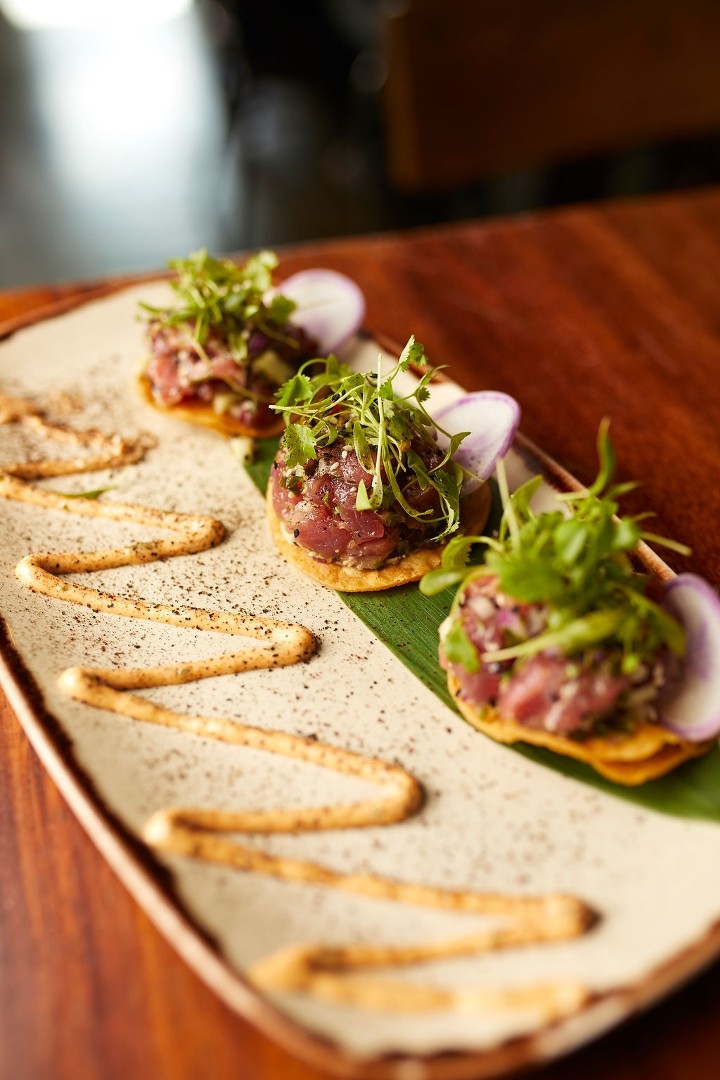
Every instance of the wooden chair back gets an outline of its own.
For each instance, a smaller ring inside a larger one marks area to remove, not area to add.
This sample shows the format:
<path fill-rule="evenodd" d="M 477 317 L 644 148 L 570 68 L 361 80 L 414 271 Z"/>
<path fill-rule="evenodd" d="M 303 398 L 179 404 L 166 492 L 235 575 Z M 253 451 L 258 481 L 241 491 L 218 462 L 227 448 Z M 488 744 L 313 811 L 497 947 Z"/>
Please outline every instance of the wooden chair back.
<path fill-rule="evenodd" d="M 384 20 L 384 44 L 387 69 L 384 103 L 388 179 L 394 188 L 410 193 L 423 193 L 467 186 L 504 172 L 619 151 L 634 145 L 720 132 L 720 2 L 716 0 L 408 0 L 401 8 L 389 11 Z"/>

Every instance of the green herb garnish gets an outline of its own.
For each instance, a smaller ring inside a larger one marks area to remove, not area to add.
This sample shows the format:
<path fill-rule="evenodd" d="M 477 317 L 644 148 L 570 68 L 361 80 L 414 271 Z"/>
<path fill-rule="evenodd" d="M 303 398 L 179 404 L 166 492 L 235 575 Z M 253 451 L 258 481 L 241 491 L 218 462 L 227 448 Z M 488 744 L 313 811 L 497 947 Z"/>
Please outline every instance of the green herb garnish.
<path fill-rule="evenodd" d="M 456 530 L 459 524 L 459 502 L 464 473 L 452 458 L 466 432 L 451 436 L 442 430 L 449 442 L 437 464 L 429 468 L 419 451 L 423 446 L 437 450 L 435 434 L 439 429 L 423 406 L 429 395 L 428 384 L 436 370 L 428 368 L 408 395 L 397 394 L 394 385 L 395 378 L 410 367 L 427 368 L 428 362 L 423 347 L 411 336 L 395 366 L 383 377 L 379 358 L 377 372 L 355 373 L 331 355 L 318 372 L 317 361 L 307 362 L 279 391 L 274 409 L 286 417 L 286 428 L 283 438 L 287 467 L 304 466 L 318 455 L 318 451 L 340 442 L 354 451 L 360 464 L 372 476 L 368 486 L 361 481 L 356 498 L 356 509 L 377 511 L 396 504 L 411 518 L 423 518 L 423 523 L 439 526 L 434 539 L 440 539 Z M 423 491 L 431 486 L 439 494 L 440 515 L 416 509 L 405 499 L 403 491 L 413 479 Z"/>
<path fill-rule="evenodd" d="M 114 489 L 114 485 L 109 485 L 104 487 L 78 492 L 54 492 L 62 497 L 70 499 L 81 499 L 98 500 L 103 494 Z"/>
<path fill-rule="evenodd" d="M 249 258 L 242 266 L 229 259 L 216 259 L 203 248 L 184 259 L 169 260 L 168 266 L 178 275 L 170 284 L 177 298 L 175 305 L 169 308 L 159 308 L 141 302 L 140 307 L 163 325 L 187 327 L 190 341 L 203 356 L 203 347 L 212 329 L 220 329 L 234 359 L 239 364 L 247 363 L 249 339 L 254 331 L 260 331 L 271 339 L 284 340 L 283 330 L 296 306 L 294 301 L 279 294 L 266 298 L 272 284 L 272 272 L 279 263 L 275 254 L 265 250 Z"/>
<path fill-rule="evenodd" d="M 496 576 L 499 591 L 521 602 L 547 606 L 547 627 L 542 633 L 482 657 L 484 662 L 515 660 L 551 648 L 570 656 L 595 646 L 620 648 L 623 656 L 622 669 L 628 675 L 663 645 L 678 656 L 684 652 L 684 634 L 681 625 L 646 595 L 647 577 L 635 572 L 631 555 L 641 540 L 650 540 L 687 555 L 687 547 L 643 530 L 639 522 L 647 515 L 618 517 L 618 499 L 636 485 L 611 483 L 616 460 L 608 432 L 608 420 L 602 421 L 598 436 L 599 473 L 590 489 L 556 495 L 566 509 L 537 514 L 530 507 L 531 498 L 543 479 L 535 477 L 509 496 L 502 460 L 498 462 L 497 473 L 504 511 L 497 537 L 464 537 L 451 540 L 443 552 L 441 567 L 427 574 L 420 583 L 421 592 L 431 596 L 449 585 L 463 583 L 454 601 L 455 611 L 468 581 L 477 576 Z M 449 659 L 466 665 L 471 647 L 458 619 L 452 637 L 443 643 Z M 485 565 L 468 570 L 467 563 L 474 543 L 486 545 Z"/>

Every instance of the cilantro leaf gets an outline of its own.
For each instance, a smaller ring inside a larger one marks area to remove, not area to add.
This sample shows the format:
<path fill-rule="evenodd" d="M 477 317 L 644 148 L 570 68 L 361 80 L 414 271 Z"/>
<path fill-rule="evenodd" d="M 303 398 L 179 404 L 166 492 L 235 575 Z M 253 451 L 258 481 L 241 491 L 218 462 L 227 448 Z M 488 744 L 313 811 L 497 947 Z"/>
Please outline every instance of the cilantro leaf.
<path fill-rule="evenodd" d="M 399 358 L 399 365 L 400 370 L 405 371 L 412 365 L 421 367 L 428 363 L 423 345 L 416 341 L 413 334 L 408 340 Z"/>
<path fill-rule="evenodd" d="M 287 451 L 286 463 L 290 467 L 297 465 L 304 465 L 308 460 L 316 458 L 317 454 L 312 434 L 304 424 L 292 423 L 287 426 L 284 435 L 284 440 Z"/>

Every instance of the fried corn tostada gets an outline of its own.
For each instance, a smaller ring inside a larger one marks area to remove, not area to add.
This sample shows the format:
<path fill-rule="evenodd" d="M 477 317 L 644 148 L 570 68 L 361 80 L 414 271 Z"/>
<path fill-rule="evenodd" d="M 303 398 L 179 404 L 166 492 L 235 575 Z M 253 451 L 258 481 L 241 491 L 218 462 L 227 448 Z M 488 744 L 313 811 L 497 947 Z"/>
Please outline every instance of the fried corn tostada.
<path fill-rule="evenodd" d="M 271 473 L 266 501 L 272 538 L 289 561 L 326 586 L 345 592 L 377 591 L 416 581 L 439 564 L 444 543 L 456 532 L 480 532 L 488 519 L 491 500 L 486 483 L 465 484 L 469 472 L 453 457 L 467 433 L 450 434 L 435 423 L 425 408 L 429 382 L 436 372 L 427 368 L 423 347 L 411 338 L 396 365 L 388 372 L 355 373 L 331 356 L 320 373 L 312 374 L 303 369 L 282 388 L 275 407 L 288 420 Z M 407 395 L 401 395 L 394 386 L 397 376 L 411 366 L 426 370 Z"/>
<path fill-rule="evenodd" d="M 505 509 L 497 538 L 475 538 L 486 546 L 485 563 L 466 569 L 471 539 L 452 541 L 444 553 L 441 568 L 424 577 L 420 588 L 429 595 L 453 583 L 460 583 L 449 614 L 440 629 L 439 658 L 458 709 L 471 725 L 501 743 L 530 743 L 586 763 L 602 775 L 621 784 L 636 785 L 662 775 L 713 746 L 718 719 L 679 721 L 677 703 L 691 675 L 692 657 L 681 605 L 674 612 L 666 602 L 666 585 L 650 574 L 639 572 L 632 554 L 643 537 L 686 552 L 682 546 L 642 531 L 638 518 L 617 516 L 618 500 L 628 485 L 611 485 L 615 459 L 604 421 L 598 439 L 601 471 L 589 490 L 558 495 L 558 510 L 535 514 L 530 505 L 539 477 L 509 496 L 501 462 L 498 471 Z M 696 579 L 687 575 L 674 581 L 697 599 Z M 716 599 L 701 615 L 719 626 Z"/>
<path fill-rule="evenodd" d="M 212 257 L 203 249 L 184 259 L 170 260 L 174 302 L 162 308 L 142 303 L 149 354 L 137 381 L 144 401 L 176 418 L 213 429 L 223 435 L 255 438 L 281 433 L 283 418 L 271 409 L 277 390 L 304 362 L 330 354 L 356 332 L 364 316 L 364 298 L 357 285 L 343 274 L 318 268 L 299 272 L 284 281 L 280 291 L 272 286 L 272 274 L 279 262 L 273 252 L 261 251 L 242 263 Z"/>

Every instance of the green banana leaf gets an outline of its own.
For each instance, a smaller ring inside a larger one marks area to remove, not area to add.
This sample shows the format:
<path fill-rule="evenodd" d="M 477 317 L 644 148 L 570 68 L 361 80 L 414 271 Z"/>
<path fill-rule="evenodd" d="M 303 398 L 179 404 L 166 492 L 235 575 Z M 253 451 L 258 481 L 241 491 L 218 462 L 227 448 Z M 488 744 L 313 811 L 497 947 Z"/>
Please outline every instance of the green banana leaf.
<path fill-rule="evenodd" d="M 445 677 L 437 662 L 438 627 L 448 613 L 452 597 L 452 589 L 431 597 L 424 597 L 414 584 L 383 592 L 364 594 L 339 594 L 341 599 L 368 627 L 443 703 L 458 712 L 447 690 Z M 678 768 L 668 775 L 636 787 L 624 787 L 603 778 L 588 766 L 539 748 L 517 745 L 507 748 L 509 753 L 519 753 L 540 765 L 592 786 L 612 796 L 624 799 L 658 812 L 679 817 L 720 822 L 720 750 L 716 744 L 710 752 Z M 259 490 L 264 493 L 277 446 L 277 439 L 267 439 L 257 442 L 253 460 L 246 468 Z M 492 528 L 498 519 L 499 507 L 496 492 L 488 528 Z"/>

